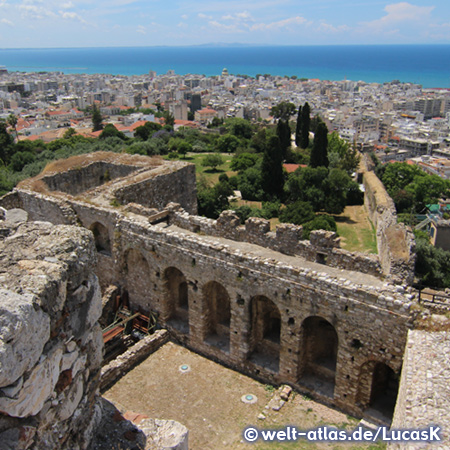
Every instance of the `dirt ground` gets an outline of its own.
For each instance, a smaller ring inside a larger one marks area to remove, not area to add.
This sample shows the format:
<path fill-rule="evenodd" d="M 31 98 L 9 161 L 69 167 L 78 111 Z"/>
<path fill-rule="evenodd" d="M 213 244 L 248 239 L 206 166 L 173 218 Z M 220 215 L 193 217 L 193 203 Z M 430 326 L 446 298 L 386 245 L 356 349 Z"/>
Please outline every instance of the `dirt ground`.
<path fill-rule="evenodd" d="M 250 425 L 268 429 L 291 425 L 304 430 L 323 425 L 333 425 L 351 430 L 358 424 L 357 420 L 296 393 L 292 394 L 289 400 L 279 412 L 264 408 L 274 394 L 274 388 L 260 383 L 248 377 L 226 368 L 173 343 L 167 343 L 156 352 L 126 375 L 104 394 L 105 398 L 113 403 L 121 412 L 130 411 L 161 419 L 173 419 L 185 425 L 189 430 L 189 448 L 193 450 L 252 449 L 256 450 L 277 449 L 357 449 L 380 449 L 384 446 L 354 446 L 330 444 L 314 444 L 303 441 L 295 444 L 263 444 L 259 441 L 255 445 L 243 442 L 242 431 Z M 241 397 L 249 394 L 257 397 L 256 403 L 250 404 L 242 402 Z M 257 418 L 262 412 L 266 415 L 265 421 Z M 185 371 L 181 370 L 182 365 L 189 365 L 189 370 Z"/>

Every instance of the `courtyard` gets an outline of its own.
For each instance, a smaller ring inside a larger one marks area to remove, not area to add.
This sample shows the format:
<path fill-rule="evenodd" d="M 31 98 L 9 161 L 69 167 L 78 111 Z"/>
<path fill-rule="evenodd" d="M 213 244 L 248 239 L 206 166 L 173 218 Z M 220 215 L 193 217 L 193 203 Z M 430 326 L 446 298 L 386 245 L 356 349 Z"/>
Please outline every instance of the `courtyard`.
<path fill-rule="evenodd" d="M 311 443 L 304 441 L 293 443 L 265 444 L 259 441 L 253 445 L 243 442 L 242 432 L 249 425 L 271 429 L 291 425 L 304 430 L 326 425 L 333 426 L 350 431 L 359 424 L 358 420 L 314 401 L 298 393 L 292 392 L 288 402 L 278 411 L 266 407 L 275 393 L 276 389 L 220 365 L 170 341 L 119 380 L 114 386 L 104 393 L 104 397 L 113 403 L 123 413 L 131 411 L 153 418 L 177 420 L 189 429 L 189 449 L 194 450 L 238 450 L 251 449 L 258 450 L 281 449 L 382 449 L 386 447 L 382 444 L 338 445 L 334 443 Z M 252 395 L 257 402 L 246 403 L 241 400 L 248 395 Z"/>

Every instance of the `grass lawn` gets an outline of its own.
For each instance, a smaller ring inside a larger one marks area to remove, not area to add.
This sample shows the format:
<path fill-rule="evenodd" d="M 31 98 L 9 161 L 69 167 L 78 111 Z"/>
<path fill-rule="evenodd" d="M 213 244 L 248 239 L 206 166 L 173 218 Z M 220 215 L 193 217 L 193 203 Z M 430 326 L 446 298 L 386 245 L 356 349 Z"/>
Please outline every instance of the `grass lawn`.
<path fill-rule="evenodd" d="M 337 227 L 337 231 L 341 239 L 341 247 L 346 250 L 351 251 L 356 251 L 366 253 L 377 254 L 377 246 L 375 228 L 368 218 L 363 206 L 357 206 L 347 206 L 343 213 L 339 216 L 335 216 Z"/>
<path fill-rule="evenodd" d="M 210 168 L 202 166 L 202 159 L 209 153 L 189 153 L 183 158 L 179 158 L 180 160 L 190 162 L 196 165 L 196 172 L 197 176 L 203 174 L 207 180 L 214 184 L 218 183 L 219 177 L 222 173 L 226 173 L 230 177 L 236 175 L 237 173 L 230 170 L 230 165 L 233 155 L 229 154 L 221 154 L 221 155 L 225 162 L 223 165 L 219 166 L 214 170 Z"/>

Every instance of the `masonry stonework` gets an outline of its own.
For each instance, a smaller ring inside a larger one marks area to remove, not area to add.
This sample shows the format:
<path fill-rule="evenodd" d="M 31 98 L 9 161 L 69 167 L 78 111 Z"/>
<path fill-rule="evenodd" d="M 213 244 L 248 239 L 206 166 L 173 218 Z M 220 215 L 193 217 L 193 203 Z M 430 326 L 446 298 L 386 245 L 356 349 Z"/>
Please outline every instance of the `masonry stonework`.
<path fill-rule="evenodd" d="M 66 226 L 55 226 L 49 223 L 16 223 L 0 222 L 0 274 L 2 285 L 0 292 L 0 449 L 87 449 L 101 414 L 97 400 L 103 344 L 101 330 L 97 322 L 101 314 L 101 296 L 99 283 L 93 272 L 96 256 L 92 234 L 80 227 Z"/>
<path fill-rule="evenodd" d="M 23 207 L 33 220 L 47 220 L 57 224 L 77 224 L 92 231 L 97 252 L 96 273 L 104 290 L 112 283 L 127 295 L 132 309 L 157 315 L 159 324 L 187 346 L 215 360 L 270 383 L 287 383 L 327 403 L 359 416 L 369 407 L 374 407 L 376 396 L 385 395 L 387 383 L 398 380 L 408 330 L 412 325 L 411 308 L 415 301 L 415 293 L 407 284 L 410 274 L 410 256 L 397 258 L 397 265 L 404 268 L 389 274 L 389 265 L 372 256 L 347 252 L 341 249 L 335 234 L 321 231 L 312 232 L 310 241 L 302 240 L 302 227 L 283 225 L 271 233 L 268 222 L 262 219 L 249 219 L 243 227 L 232 212 L 225 212 L 215 221 L 195 216 L 195 174 L 191 166 L 184 163 L 172 165 L 144 158 L 120 160 L 108 154 L 91 156 L 77 161 L 79 170 L 104 160 L 110 164 L 140 167 L 126 176 L 115 178 L 75 195 L 46 188 L 44 178 L 48 173 L 24 183 L 0 201 L 3 207 Z M 59 166 L 66 178 L 73 164 L 69 159 Z M 171 182 L 181 186 L 170 190 L 171 204 L 166 193 Z"/>

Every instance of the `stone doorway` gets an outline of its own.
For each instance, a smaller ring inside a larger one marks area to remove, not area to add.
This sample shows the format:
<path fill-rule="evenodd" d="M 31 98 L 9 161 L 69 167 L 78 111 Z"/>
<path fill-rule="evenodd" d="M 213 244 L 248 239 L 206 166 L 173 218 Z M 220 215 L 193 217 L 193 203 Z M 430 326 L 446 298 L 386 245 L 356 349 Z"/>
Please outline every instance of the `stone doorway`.
<path fill-rule="evenodd" d="M 230 324 L 231 316 L 230 299 L 227 291 L 223 285 L 215 281 L 207 282 L 203 289 L 204 327 L 205 342 L 209 344 L 217 347 L 225 352 L 229 352 L 230 342 Z"/>
<path fill-rule="evenodd" d="M 96 222 L 91 225 L 90 230 L 94 234 L 95 245 L 98 252 L 106 255 L 111 257 L 111 244 L 108 230 L 102 223 Z"/>
<path fill-rule="evenodd" d="M 308 386 L 311 385 L 316 390 L 331 398 L 334 396 L 335 379 L 338 348 L 338 335 L 333 325 L 325 319 L 319 316 L 311 316 L 304 320 L 301 329 L 301 335 L 302 349 L 301 351 L 300 382 Z"/>
<path fill-rule="evenodd" d="M 259 365 L 276 373 L 279 369 L 280 340 L 281 332 L 281 316 L 278 308 L 273 301 L 264 296 L 255 296 L 250 303 L 250 360 Z"/>
<path fill-rule="evenodd" d="M 165 314 L 167 323 L 175 328 L 179 331 L 185 334 L 189 334 L 189 312 L 188 289 L 188 283 L 183 273 L 178 269 L 174 267 L 168 267 L 164 273 L 164 279 L 166 295 L 166 303 Z"/>

